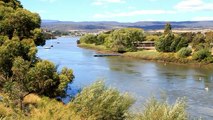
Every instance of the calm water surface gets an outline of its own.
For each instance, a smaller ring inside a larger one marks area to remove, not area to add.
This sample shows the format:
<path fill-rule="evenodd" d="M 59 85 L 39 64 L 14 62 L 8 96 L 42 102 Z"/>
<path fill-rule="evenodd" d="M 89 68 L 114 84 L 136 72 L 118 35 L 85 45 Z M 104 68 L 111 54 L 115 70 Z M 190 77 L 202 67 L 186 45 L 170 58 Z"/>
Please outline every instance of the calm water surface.
<path fill-rule="evenodd" d="M 59 65 L 59 69 L 65 66 L 73 69 L 75 75 L 75 79 L 73 83 L 69 85 L 67 93 L 71 95 L 75 93 L 79 89 L 89 85 L 98 80 L 104 80 L 107 85 L 115 88 L 122 92 L 127 92 L 131 94 L 136 99 L 136 103 L 133 105 L 132 110 L 134 111 L 138 111 L 142 110 L 142 105 L 146 100 L 152 96 L 159 98 L 162 93 L 167 95 L 169 101 L 173 103 L 176 98 L 186 96 L 188 101 L 188 110 L 191 115 L 196 116 L 200 116 L 206 119 L 213 119 L 213 67 L 203 67 L 184 65 L 165 64 L 163 63 L 146 61 L 135 59 L 126 58 L 120 57 L 93 57 L 93 55 L 97 53 L 93 50 L 90 50 L 77 47 L 76 42 L 77 38 L 59 38 L 56 40 L 47 41 L 46 46 L 54 45 L 54 47 L 50 49 L 44 49 L 44 47 L 38 47 L 38 52 L 37 56 L 43 59 L 46 59 L 51 61 L 58 65 Z M 65 100 L 66 101 L 70 100 L 67 97 Z M 56 44 L 59 40 L 60 44 Z M 204 90 L 208 87 L 208 91 Z"/>

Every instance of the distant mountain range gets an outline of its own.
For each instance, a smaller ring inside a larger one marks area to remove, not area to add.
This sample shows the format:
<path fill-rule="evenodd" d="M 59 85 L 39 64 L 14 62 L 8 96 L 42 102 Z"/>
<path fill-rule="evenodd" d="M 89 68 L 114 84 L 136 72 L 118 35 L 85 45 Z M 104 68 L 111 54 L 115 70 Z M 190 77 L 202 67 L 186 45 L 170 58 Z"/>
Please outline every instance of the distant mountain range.
<path fill-rule="evenodd" d="M 142 28 L 145 30 L 155 30 L 164 29 L 164 27 L 167 22 L 162 21 L 143 21 L 132 23 L 122 23 L 113 21 L 109 21 L 91 22 L 77 22 L 67 21 L 49 20 L 42 20 L 42 25 L 41 23 L 42 28 L 50 30 L 69 31 L 75 31 L 73 30 L 80 31 L 92 31 L 109 30 L 118 28 L 129 27 Z M 174 22 L 170 22 L 173 28 L 176 29 L 213 29 L 213 20 L 211 21 L 192 21 Z"/>

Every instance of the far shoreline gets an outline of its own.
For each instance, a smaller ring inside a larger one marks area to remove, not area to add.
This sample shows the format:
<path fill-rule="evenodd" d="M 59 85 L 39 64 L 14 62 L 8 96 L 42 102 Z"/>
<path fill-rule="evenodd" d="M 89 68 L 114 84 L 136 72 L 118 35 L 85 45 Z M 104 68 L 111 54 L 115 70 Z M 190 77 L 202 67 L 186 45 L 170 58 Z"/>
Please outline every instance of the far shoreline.
<path fill-rule="evenodd" d="M 81 43 L 77 45 L 77 46 L 81 48 L 94 50 L 98 53 L 103 54 L 120 54 L 120 57 L 122 57 L 134 59 L 149 61 L 157 62 L 166 64 L 183 65 L 189 65 L 193 67 L 199 68 L 201 67 L 210 68 L 208 67 L 213 67 L 213 63 L 208 63 L 201 61 L 201 62 L 193 60 L 190 57 L 186 58 L 176 58 L 175 53 L 163 53 L 151 50 L 141 50 L 143 51 L 132 52 L 120 53 L 112 51 L 101 45 L 96 46 L 98 45 L 90 44 Z M 147 54 L 147 53 L 151 53 L 153 52 L 157 53 L 158 56 L 150 55 L 144 55 L 144 56 L 140 53 L 144 53 L 143 52 Z M 173 59 L 167 59 L 170 57 L 175 58 Z M 160 57 L 161 55 L 165 55 L 165 57 Z M 140 55 L 135 55 L 138 54 Z"/>

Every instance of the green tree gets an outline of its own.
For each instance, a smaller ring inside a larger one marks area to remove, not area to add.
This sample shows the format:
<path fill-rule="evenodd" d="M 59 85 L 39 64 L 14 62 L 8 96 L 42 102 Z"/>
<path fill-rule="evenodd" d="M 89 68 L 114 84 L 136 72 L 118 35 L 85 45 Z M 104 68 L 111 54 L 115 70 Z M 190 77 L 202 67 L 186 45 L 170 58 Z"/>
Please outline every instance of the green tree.
<path fill-rule="evenodd" d="M 7 92 L 8 92 L 11 99 L 14 100 L 19 100 L 19 104 L 21 111 L 23 108 L 23 101 L 24 97 L 30 93 L 29 86 L 29 82 L 26 78 L 27 71 L 28 71 L 30 66 L 30 62 L 26 61 L 22 58 L 20 57 L 18 57 L 14 60 L 12 69 L 13 75 L 13 76 L 7 80 L 4 87 L 6 93 Z"/>
<path fill-rule="evenodd" d="M 97 38 L 96 45 L 100 45 L 104 44 L 105 40 L 109 35 L 109 34 L 102 33 L 98 35 Z"/>
<path fill-rule="evenodd" d="M 80 38 L 80 43 L 93 44 L 95 44 L 97 40 L 97 39 L 96 35 L 91 34 L 88 34 L 84 35 L 84 36 Z"/>
<path fill-rule="evenodd" d="M 155 46 L 156 50 L 160 52 L 171 52 L 172 51 L 170 45 L 171 47 L 171 45 L 173 42 L 175 37 L 174 34 L 170 33 L 169 34 L 161 36 L 157 42 L 156 40 Z M 172 49 L 174 49 L 173 47 Z M 175 42 L 176 44 L 176 41 Z"/>
<path fill-rule="evenodd" d="M 177 57 L 184 58 L 190 56 L 192 52 L 191 48 L 188 48 L 184 47 L 180 49 L 177 54 L 179 56 Z"/>
<path fill-rule="evenodd" d="M 74 78 L 73 71 L 72 70 L 65 67 L 66 68 L 63 68 L 59 76 L 60 84 L 58 85 L 57 92 L 58 94 L 63 95 L 65 94 L 65 91 L 67 87 L 68 83 L 72 82 L 72 81 Z"/>
<path fill-rule="evenodd" d="M 16 0 L 11 0 L 7 1 L 5 0 L 0 2 L 2 2 L 2 4 L 0 4 L 0 35 L 7 36 L 11 39 L 14 36 L 18 36 L 20 39 L 21 40 L 25 38 L 31 38 L 35 40 L 36 45 L 44 45 L 45 42 L 44 39 L 43 35 L 41 34 L 41 30 L 39 30 L 41 22 L 40 16 L 39 15 L 35 13 L 31 13 L 31 12 L 25 9 L 24 10 L 21 6 L 17 5 L 21 3 L 20 2 Z M 17 6 L 15 8 L 7 5 L 9 4 Z"/>
<path fill-rule="evenodd" d="M 205 42 L 209 44 L 212 44 L 213 42 L 213 31 L 209 31 L 211 32 L 206 32 L 205 35 L 206 37 Z"/>
<path fill-rule="evenodd" d="M 179 41 L 180 38 L 178 37 L 175 38 L 175 36 L 172 32 L 172 28 L 170 23 L 167 23 L 165 26 L 164 30 L 164 34 L 160 37 L 158 41 L 156 41 L 155 46 L 156 50 L 160 52 L 170 52 L 174 51 L 176 47 L 175 47 L 177 43 L 178 45 Z"/>
<path fill-rule="evenodd" d="M 171 33 L 172 31 L 172 27 L 170 23 L 168 23 L 165 25 L 164 32 L 165 35 Z"/>
<path fill-rule="evenodd" d="M 145 35 L 143 30 L 142 29 L 132 28 L 124 28 L 122 29 L 116 30 L 112 32 L 109 36 L 109 37 L 106 38 L 105 42 L 105 46 L 113 50 L 114 51 L 120 52 L 135 51 L 137 49 L 135 45 L 135 43 L 140 42 L 145 40 Z"/>
<path fill-rule="evenodd" d="M 36 28 L 33 30 L 31 30 L 32 38 L 34 41 L 36 45 L 43 45 L 41 46 L 45 45 L 45 40 L 44 35 L 41 29 L 40 28 Z"/>
<path fill-rule="evenodd" d="M 175 52 L 177 47 L 181 40 L 181 36 L 177 35 L 177 37 L 176 35 L 172 43 L 171 44 L 170 48 L 171 52 Z"/>
<path fill-rule="evenodd" d="M 48 61 L 42 61 L 37 63 L 36 63 L 35 67 L 30 68 L 27 74 L 27 78 L 30 88 L 29 86 L 30 91 L 37 93 L 41 95 L 43 94 L 47 96 L 53 96 L 55 95 L 55 91 L 54 90 L 59 84 L 59 77 L 56 71 L 56 68 L 54 64 Z"/>
<path fill-rule="evenodd" d="M 181 37 L 179 42 L 176 47 L 175 52 L 179 51 L 180 49 L 184 47 L 188 47 L 188 41 L 183 37 Z"/>
<path fill-rule="evenodd" d="M 192 58 L 195 60 L 201 61 L 211 57 L 211 52 L 207 49 L 202 49 L 198 51 L 193 54 Z"/>
<path fill-rule="evenodd" d="M 20 39 L 18 37 L 14 37 L 10 40 L 6 38 L 4 39 L 6 39 L 0 48 L 0 57 L 1 55 L 0 62 L 0 72 L 7 76 L 11 76 L 12 74 L 11 70 L 12 66 L 12 64 L 15 58 L 19 56 L 23 57 L 26 60 L 33 62 L 35 62 L 37 58 L 36 59 L 36 54 L 37 50 L 36 45 L 35 45 L 33 40 L 31 39 L 23 39 L 21 42 Z"/>
<path fill-rule="evenodd" d="M 22 109 L 23 105 L 22 103 L 25 96 L 31 93 L 35 93 L 40 95 L 44 95 L 50 97 L 55 97 L 60 95 L 64 95 L 67 84 L 73 80 L 74 76 L 72 70 L 67 68 L 63 68 L 61 73 L 57 73 L 57 67 L 52 63 L 48 61 L 44 61 L 40 60 L 40 62 L 36 56 L 37 50 L 36 45 L 44 45 L 45 41 L 44 42 L 42 31 L 40 28 L 40 24 L 41 20 L 38 14 L 32 13 L 25 9 L 23 9 L 19 1 L 15 0 L 1 0 L 0 3 L 0 79 L 0 91 L 3 91 L 8 94 L 15 104 L 19 101 L 20 109 Z"/>
<path fill-rule="evenodd" d="M 188 42 L 188 43 L 192 42 L 195 35 L 195 33 L 189 32 L 185 32 L 187 33 L 182 33 L 181 36 L 185 38 Z"/>
<path fill-rule="evenodd" d="M 0 36 L 0 46 L 2 46 L 6 40 L 8 40 L 10 39 L 6 36 Z"/>
<path fill-rule="evenodd" d="M 0 4 L 8 7 L 12 7 L 13 9 L 22 8 L 23 7 L 20 2 L 19 0 L 0 0 L 1 3 L 2 1 L 2 4 Z"/>
<path fill-rule="evenodd" d="M 193 39 L 192 44 L 193 44 L 193 48 L 199 48 L 197 47 L 200 43 L 201 44 L 205 43 L 205 36 L 201 33 L 199 33 L 201 32 L 197 33 Z"/>

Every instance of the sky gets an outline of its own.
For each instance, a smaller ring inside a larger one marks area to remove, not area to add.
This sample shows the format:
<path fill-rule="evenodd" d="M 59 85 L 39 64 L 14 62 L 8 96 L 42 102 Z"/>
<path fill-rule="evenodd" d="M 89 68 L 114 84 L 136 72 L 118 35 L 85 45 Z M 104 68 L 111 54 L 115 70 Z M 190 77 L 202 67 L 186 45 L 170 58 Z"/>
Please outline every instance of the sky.
<path fill-rule="evenodd" d="M 111 21 L 126 22 L 149 21 L 188 21 L 209 20 L 213 20 L 213 0 L 20 0 L 23 6 L 27 9 L 33 12 L 39 13 L 42 19 L 49 20 L 72 21 L 78 22 L 83 21 Z"/>

